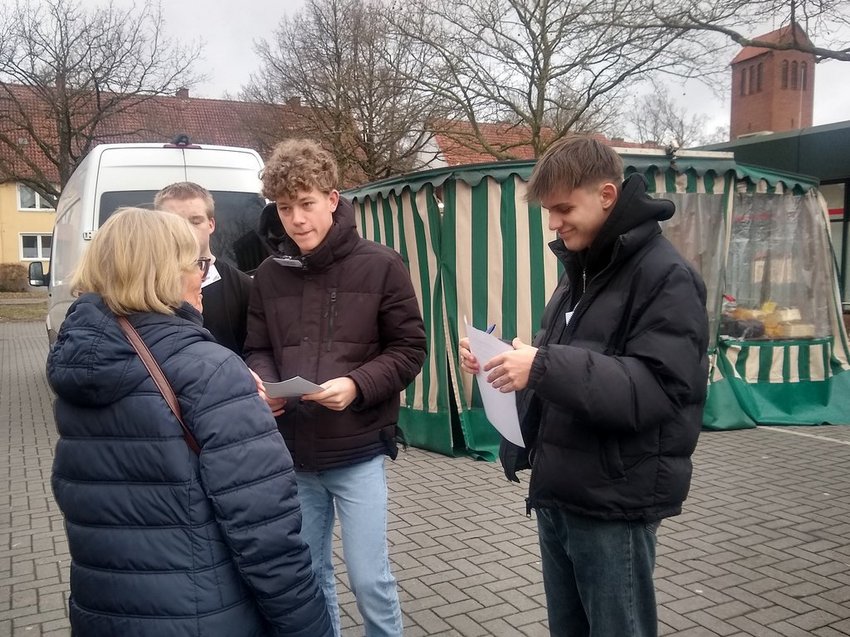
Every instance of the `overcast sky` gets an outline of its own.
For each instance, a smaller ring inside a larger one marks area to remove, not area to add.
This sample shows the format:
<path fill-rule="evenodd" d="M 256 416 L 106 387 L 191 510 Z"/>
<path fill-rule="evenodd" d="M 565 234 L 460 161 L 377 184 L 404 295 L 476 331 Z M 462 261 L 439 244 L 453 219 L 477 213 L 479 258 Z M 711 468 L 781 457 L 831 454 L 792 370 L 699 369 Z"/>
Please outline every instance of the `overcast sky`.
<path fill-rule="evenodd" d="M 202 38 L 205 42 L 203 63 L 199 70 L 210 78 L 192 90 L 192 96 L 218 98 L 227 93 L 235 97 L 259 65 L 254 49 L 254 40 L 270 38 L 284 14 L 296 12 L 305 4 L 302 0 L 161 0 L 169 36 L 195 40 Z M 850 62 L 829 61 L 816 66 L 814 120 L 815 125 L 850 120 Z M 692 114 L 704 114 L 710 118 L 711 128 L 729 125 L 729 98 L 720 98 L 696 81 L 683 86 L 671 84 L 669 92 Z M 84 5 L 100 5 L 100 0 L 81 0 Z M 130 0 L 120 0 L 120 4 L 129 4 Z"/>

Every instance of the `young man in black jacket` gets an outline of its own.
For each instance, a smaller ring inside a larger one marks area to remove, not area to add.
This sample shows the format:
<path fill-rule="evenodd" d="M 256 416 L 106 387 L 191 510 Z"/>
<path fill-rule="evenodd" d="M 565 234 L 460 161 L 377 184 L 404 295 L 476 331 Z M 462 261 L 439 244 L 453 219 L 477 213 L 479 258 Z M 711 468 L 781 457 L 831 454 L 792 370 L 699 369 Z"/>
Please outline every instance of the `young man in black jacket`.
<path fill-rule="evenodd" d="M 156 194 L 155 208 L 183 216 L 191 224 L 200 245 L 200 257 L 210 259 L 210 268 L 202 284 L 204 325 L 219 344 L 241 356 L 246 334 L 247 311 L 252 281 L 250 277 L 225 261 L 219 260 L 211 253 L 210 238 L 215 229 L 214 201 L 210 191 L 194 182 L 177 182 L 165 187 Z"/>
<path fill-rule="evenodd" d="M 531 468 L 528 508 L 536 509 L 550 630 L 556 636 L 640 637 L 658 634 L 653 576 L 657 530 L 661 519 L 679 514 L 691 480 L 691 459 L 701 427 L 707 380 L 708 330 L 705 287 L 699 275 L 663 236 L 658 222 L 670 218 L 675 211 L 672 202 L 647 196 L 644 178 L 635 174 L 622 182 L 622 161 L 614 150 L 589 137 L 573 137 L 554 143 L 537 163 L 528 185 L 527 200 L 541 203 L 558 238 L 549 245 L 566 270 L 544 312 L 541 329 L 530 346 L 515 338 L 512 350 L 479 364 L 463 339 L 460 358 L 465 371 L 476 374 L 483 366 L 488 382 L 503 392 L 516 392 L 525 450 L 503 441 L 501 457 L 507 477 L 516 481 L 516 469 Z"/>

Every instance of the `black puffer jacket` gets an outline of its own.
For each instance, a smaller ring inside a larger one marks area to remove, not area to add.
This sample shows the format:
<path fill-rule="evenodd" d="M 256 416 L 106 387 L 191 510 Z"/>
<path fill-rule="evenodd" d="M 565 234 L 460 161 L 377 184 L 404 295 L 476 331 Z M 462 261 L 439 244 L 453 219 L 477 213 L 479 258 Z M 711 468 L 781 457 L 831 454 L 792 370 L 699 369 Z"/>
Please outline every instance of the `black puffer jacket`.
<path fill-rule="evenodd" d="M 196 311 L 185 304 L 174 316 L 142 312 L 128 317 L 156 358 L 179 400 L 183 418 L 202 448 L 198 457 L 187 447 L 179 424 L 101 297 L 88 293 L 73 304 L 46 361 L 48 380 L 57 394 L 55 416 L 60 435 L 51 477 L 54 495 L 64 516 L 71 557 L 70 621 L 74 634 L 87 637 L 130 635 L 138 637 L 332 636 L 325 600 L 313 576 L 308 549 L 300 537 L 301 518 L 292 463 L 270 413 L 243 362 L 233 353 L 213 342 Z"/>
<path fill-rule="evenodd" d="M 673 215 L 672 202 L 648 198 L 642 176 L 635 175 L 626 180 L 616 205 L 590 249 L 578 254 L 568 251 L 560 240 L 549 245 L 565 266 L 565 274 L 544 313 L 543 328 L 534 341 L 539 349 L 532 366 L 527 390 L 518 397 L 523 425 L 523 434 L 533 456 L 529 498 L 529 507 L 562 507 L 579 514 L 606 519 L 654 520 L 678 514 L 688 492 L 692 470 L 691 457 L 699 435 L 706 392 L 708 334 L 705 287 L 700 277 L 661 234 L 658 222 Z M 567 324 L 566 312 L 574 312 Z"/>
<path fill-rule="evenodd" d="M 278 424 L 298 470 L 318 470 L 354 464 L 384 453 L 395 456 L 400 393 L 420 371 L 426 355 L 425 333 L 419 305 L 406 268 L 398 252 L 357 235 L 352 204 L 340 198 L 331 228 L 325 240 L 309 255 L 301 256 L 296 245 L 285 233 L 274 203 L 266 207 L 261 216 L 260 230 L 274 256 L 267 258 L 256 271 L 248 315 L 248 333 L 245 344 L 246 362 L 265 381 L 282 381 L 297 375 L 317 383 L 346 375 L 357 384 L 358 398 L 344 411 L 333 411 L 313 402 L 290 400 Z"/>

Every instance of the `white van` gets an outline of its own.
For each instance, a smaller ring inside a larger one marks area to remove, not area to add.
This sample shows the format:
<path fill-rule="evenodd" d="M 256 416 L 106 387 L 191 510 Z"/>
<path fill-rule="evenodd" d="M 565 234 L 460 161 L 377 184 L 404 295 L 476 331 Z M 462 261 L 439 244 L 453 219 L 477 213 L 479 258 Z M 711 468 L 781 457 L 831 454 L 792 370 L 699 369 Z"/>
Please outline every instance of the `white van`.
<path fill-rule="evenodd" d="M 87 244 L 99 226 L 117 209 L 123 206 L 152 207 L 155 194 L 164 186 L 179 181 L 193 181 L 210 190 L 215 201 L 216 230 L 211 237 L 211 250 L 215 255 L 247 272 L 253 271 L 266 255 L 256 232 L 257 222 L 265 201 L 260 195 L 261 185 L 259 174 L 264 164 L 258 153 L 252 149 L 220 146 L 194 145 L 183 136 L 171 144 L 139 143 L 105 144 L 95 147 L 79 165 L 62 191 L 57 207 L 49 271 L 44 273 L 40 262 L 31 263 L 29 273 L 30 284 L 34 286 L 49 285 L 49 299 L 46 323 L 49 339 L 52 344 L 73 298 L 68 282 Z"/>

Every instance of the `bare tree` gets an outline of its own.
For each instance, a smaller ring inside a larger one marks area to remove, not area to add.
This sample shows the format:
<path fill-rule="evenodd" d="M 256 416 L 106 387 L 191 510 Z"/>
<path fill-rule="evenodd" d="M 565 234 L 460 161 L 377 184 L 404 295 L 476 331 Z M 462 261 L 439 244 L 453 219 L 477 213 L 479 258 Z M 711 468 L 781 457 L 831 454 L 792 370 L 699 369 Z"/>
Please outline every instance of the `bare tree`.
<path fill-rule="evenodd" d="M 538 156 L 555 140 L 573 132 L 604 132 L 615 123 L 621 103 L 630 88 L 650 73 L 667 72 L 686 77 L 696 72 L 695 60 L 711 54 L 711 48 L 685 30 L 665 28 L 633 28 L 627 25 L 637 5 L 627 0 L 410 0 L 410 6 L 398 4 L 390 9 L 394 30 L 416 41 L 430 64 L 429 72 L 418 77 L 421 88 L 452 104 L 472 128 L 471 141 L 497 159 L 510 158 L 519 145 L 531 145 Z M 528 131 L 527 140 L 505 143 L 486 134 L 484 123 L 509 122 Z"/>
<path fill-rule="evenodd" d="M 18 0 L 13 4 L 5 5 L 0 16 L 0 179 L 22 182 L 38 192 L 54 205 L 62 188 L 76 167 L 94 145 L 129 135 L 146 124 L 122 116 L 152 97 L 172 93 L 178 88 L 190 86 L 197 80 L 190 71 L 199 54 L 199 45 L 183 45 L 165 37 L 160 7 L 148 0 L 129 9 L 120 9 L 110 2 L 99 8 L 84 10 L 77 0 Z"/>
<path fill-rule="evenodd" d="M 713 34 L 742 46 L 751 46 L 774 50 L 798 50 L 815 55 L 818 61 L 829 59 L 850 61 L 850 4 L 845 0 L 726 0 L 719 2 L 704 0 L 644 0 L 644 10 L 637 14 L 636 25 L 650 28 L 665 27 L 690 31 L 697 30 L 709 35 Z M 782 28 L 800 26 L 802 33 L 794 28 L 787 29 L 787 38 L 764 38 L 760 35 Z"/>
<path fill-rule="evenodd" d="M 652 141 L 676 150 L 689 147 L 724 141 L 728 140 L 728 131 L 721 127 L 712 131 L 708 129 L 708 119 L 706 115 L 689 113 L 689 111 L 675 102 L 664 87 L 656 87 L 652 92 L 632 100 L 628 120 L 640 142 Z"/>
<path fill-rule="evenodd" d="M 243 92 L 245 98 L 281 104 L 298 100 L 303 107 L 298 111 L 306 133 L 322 141 L 334 152 L 346 183 L 375 179 L 412 169 L 414 161 L 431 138 L 423 123 L 440 112 L 437 104 L 422 93 L 412 80 L 422 72 L 422 65 L 408 39 L 390 34 L 378 0 L 310 0 L 302 11 L 282 21 L 272 41 L 262 41 L 257 48 L 263 66 Z M 281 130 L 282 136 L 293 133 Z"/>

